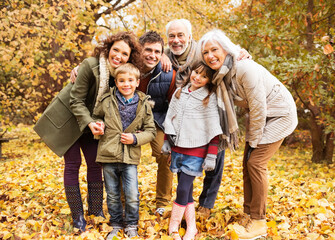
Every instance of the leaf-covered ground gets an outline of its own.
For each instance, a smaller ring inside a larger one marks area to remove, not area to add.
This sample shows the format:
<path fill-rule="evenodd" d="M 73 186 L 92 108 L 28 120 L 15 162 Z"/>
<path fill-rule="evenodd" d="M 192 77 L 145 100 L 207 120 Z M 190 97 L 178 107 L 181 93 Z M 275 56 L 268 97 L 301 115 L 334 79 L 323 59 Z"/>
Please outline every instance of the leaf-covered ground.
<path fill-rule="evenodd" d="M 56 156 L 41 142 L 30 126 L 19 126 L 5 136 L 18 138 L 3 144 L 3 154 L 8 158 L 0 160 L 0 239 L 104 239 L 111 228 L 106 220 L 99 218 L 89 218 L 90 229 L 80 235 L 76 234 L 71 225 L 70 211 L 66 202 L 63 186 L 63 159 Z M 300 147 L 294 149 L 282 146 L 269 164 L 269 190 L 267 215 L 268 233 L 267 239 L 335 239 L 335 165 L 317 165 L 310 162 L 311 150 Z M 234 153 L 227 152 L 226 156 L 224 174 L 217 201 L 209 219 L 197 218 L 197 225 L 200 232 L 197 239 L 237 239 L 231 225 L 241 217 L 243 200 L 242 185 L 242 149 Z M 142 163 L 139 167 L 140 211 L 139 234 L 142 239 L 170 239 L 166 234 L 168 226 L 168 218 L 158 218 L 154 215 L 155 207 L 155 182 L 157 165 L 150 155 L 150 149 L 147 144 L 143 149 Z M 84 163 L 80 171 L 80 180 L 85 209 L 87 209 L 86 196 L 86 168 Z M 194 198 L 198 199 L 202 186 L 202 178 L 196 178 L 194 185 Z M 105 202 L 104 211 L 108 215 Z M 174 180 L 174 189 L 178 183 Z"/>

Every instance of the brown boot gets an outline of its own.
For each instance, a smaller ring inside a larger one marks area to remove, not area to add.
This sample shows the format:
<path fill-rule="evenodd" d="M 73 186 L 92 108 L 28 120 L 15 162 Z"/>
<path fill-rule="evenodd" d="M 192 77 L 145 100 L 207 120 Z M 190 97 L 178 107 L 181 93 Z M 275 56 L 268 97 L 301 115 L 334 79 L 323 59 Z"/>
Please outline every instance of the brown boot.
<path fill-rule="evenodd" d="M 265 219 L 259 220 L 252 219 L 249 223 L 245 228 L 239 225 L 233 227 L 238 235 L 240 240 L 252 240 L 267 236 L 267 228 L 266 221 Z"/>
<path fill-rule="evenodd" d="M 199 206 L 198 209 L 197 214 L 202 217 L 206 219 L 209 218 L 210 214 L 210 211 L 212 211 L 208 208 L 201 206 Z"/>

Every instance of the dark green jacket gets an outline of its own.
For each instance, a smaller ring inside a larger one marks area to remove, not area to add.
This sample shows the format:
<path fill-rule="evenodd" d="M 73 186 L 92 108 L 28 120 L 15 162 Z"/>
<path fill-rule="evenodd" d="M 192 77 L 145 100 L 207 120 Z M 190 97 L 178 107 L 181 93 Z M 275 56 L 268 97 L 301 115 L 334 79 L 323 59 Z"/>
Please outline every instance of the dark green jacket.
<path fill-rule="evenodd" d="M 141 145 L 145 144 L 153 140 L 156 135 L 156 130 L 151 106 L 148 100 L 148 96 L 139 91 L 136 91 L 139 97 L 139 101 L 136 112 L 136 116 L 133 122 L 123 131 L 121 119 L 118 107 L 117 99 L 115 93 L 115 87 L 110 90 L 111 91 L 103 96 L 97 107 L 97 118 L 103 119 L 105 124 L 105 133 L 101 137 L 99 141 L 97 157 L 96 162 L 105 163 L 122 163 L 139 165 L 141 154 Z M 133 133 L 136 137 L 137 141 L 137 145 L 129 144 L 122 144 L 120 135 L 124 132 L 127 133 Z"/>
<path fill-rule="evenodd" d="M 99 62 L 97 58 L 90 57 L 92 58 L 85 59 L 79 67 L 78 76 L 75 84 L 70 83 L 60 91 L 60 93 L 54 98 L 35 125 L 34 129 L 49 148 L 59 156 L 63 156 L 70 147 L 76 142 L 83 132 L 88 123 L 92 121 L 91 115 L 97 93 L 97 87 L 99 83 Z M 82 102 L 85 106 L 79 105 L 80 101 L 72 98 L 80 94 L 80 99 L 85 98 Z M 72 105 L 70 108 L 70 94 L 72 101 Z"/>
<path fill-rule="evenodd" d="M 84 130 L 90 122 L 95 121 L 92 117 L 93 110 L 98 92 L 99 82 L 100 82 L 99 63 L 98 59 L 92 57 L 84 60 L 81 64 L 78 70 L 78 75 L 75 84 L 74 84 L 70 93 L 70 107 L 73 113 L 76 117 L 81 131 L 85 131 Z"/>

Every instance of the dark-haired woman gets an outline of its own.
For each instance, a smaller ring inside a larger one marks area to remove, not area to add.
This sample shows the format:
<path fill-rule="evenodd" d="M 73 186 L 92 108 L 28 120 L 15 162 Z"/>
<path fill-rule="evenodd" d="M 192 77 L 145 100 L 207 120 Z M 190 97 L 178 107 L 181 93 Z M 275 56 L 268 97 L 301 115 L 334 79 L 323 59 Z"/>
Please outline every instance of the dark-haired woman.
<path fill-rule="evenodd" d="M 79 171 L 81 164 L 81 150 L 83 153 L 87 167 L 88 197 L 88 215 L 104 216 L 102 208 L 103 198 L 103 186 L 101 166 L 95 163 L 97 151 L 98 141 L 94 139 L 93 134 L 105 127 L 95 123 L 92 117 L 96 105 L 103 95 L 110 87 L 114 86 L 114 71 L 121 65 L 128 62 L 133 63 L 135 66 L 140 67 L 141 57 L 140 59 L 141 48 L 135 35 L 130 32 L 122 32 L 106 37 L 94 50 L 93 56 L 86 59 L 82 62 L 78 70 L 78 75 L 74 84 L 70 84 L 64 88 L 48 107 L 34 128 L 35 130 L 52 150 L 59 156 L 64 155 L 65 162 L 64 177 L 64 184 L 67 201 L 71 210 L 74 227 L 85 232 L 86 224 L 79 184 Z M 50 132 L 51 122 L 58 126 Z"/>

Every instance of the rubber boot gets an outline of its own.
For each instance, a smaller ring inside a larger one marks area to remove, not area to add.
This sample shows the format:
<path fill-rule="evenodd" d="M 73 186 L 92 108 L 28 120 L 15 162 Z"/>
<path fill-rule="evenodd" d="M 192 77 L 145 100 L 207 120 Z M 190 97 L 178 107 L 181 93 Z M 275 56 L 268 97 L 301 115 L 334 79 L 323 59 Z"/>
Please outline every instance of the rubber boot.
<path fill-rule="evenodd" d="M 100 216 L 104 218 L 105 218 L 103 211 L 103 183 L 102 181 L 100 182 L 88 182 L 88 215 Z"/>
<path fill-rule="evenodd" d="M 175 240 L 181 240 L 181 238 L 179 234 L 179 226 L 180 224 L 185 211 L 185 206 L 180 205 L 174 202 L 172 208 L 169 226 L 169 235 Z"/>
<path fill-rule="evenodd" d="M 194 202 L 190 203 L 188 203 L 185 209 L 185 218 L 187 226 L 186 232 L 183 238 L 183 240 L 190 240 L 194 239 L 198 231 L 197 230 L 196 224 L 195 209 Z"/>
<path fill-rule="evenodd" d="M 84 214 L 82 201 L 80 192 L 79 183 L 78 185 L 72 186 L 65 186 L 66 199 L 70 208 L 73 221 L 73 226 L 83 232 L 86 230 L 86 221 L 84 217 Z"/>

